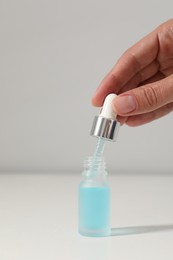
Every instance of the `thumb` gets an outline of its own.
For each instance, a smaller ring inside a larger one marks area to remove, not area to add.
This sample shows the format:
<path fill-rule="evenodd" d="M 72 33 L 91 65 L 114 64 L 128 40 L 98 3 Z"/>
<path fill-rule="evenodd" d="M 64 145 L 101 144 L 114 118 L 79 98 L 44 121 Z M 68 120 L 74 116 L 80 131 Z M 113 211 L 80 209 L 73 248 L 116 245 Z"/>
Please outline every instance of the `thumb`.
<path fill-rule="evenodd" d="M 123 93 L 115 98 L 112 103 L 113 109 L 117 114 L 122 116 L 129 115 L 134 115 L 141 114 L 153 111 L 169 103 L 173 102 L 173 75 L 159 81 L 142 86 Z"/>

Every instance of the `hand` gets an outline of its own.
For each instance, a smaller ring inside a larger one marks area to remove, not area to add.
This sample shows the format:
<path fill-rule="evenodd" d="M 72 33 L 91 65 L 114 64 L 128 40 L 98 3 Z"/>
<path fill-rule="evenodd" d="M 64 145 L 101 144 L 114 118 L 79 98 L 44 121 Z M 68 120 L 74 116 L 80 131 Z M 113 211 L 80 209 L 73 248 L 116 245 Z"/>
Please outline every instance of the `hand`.
<path fill-rule="evenodd" d="M 113 68 L 103 80 L 93 96 L 92 101 L 93 105 L 101 107 L 105 98 L 109 93 L 115 93 L 119 95 L 112 103 L 113 108 L 118 115 L 118 118 L 121 124 L 125 123 L 130 126 L 138 126 L 150 122 L 167 114 L 173 110 L 173 19 L 172 19 L 162 24 L 152 32 L 126 51 L 120 58 Z"/>

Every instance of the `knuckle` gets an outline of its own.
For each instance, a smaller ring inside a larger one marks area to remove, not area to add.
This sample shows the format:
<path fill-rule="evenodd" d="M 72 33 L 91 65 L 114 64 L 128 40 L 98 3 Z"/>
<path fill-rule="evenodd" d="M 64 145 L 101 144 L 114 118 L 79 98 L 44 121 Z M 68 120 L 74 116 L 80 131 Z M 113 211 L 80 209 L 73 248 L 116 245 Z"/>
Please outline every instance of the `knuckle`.
<path fill-rule="evenodd" d="M 144 106 L 147 108 L 153 107 L 157 107 L 158 103 L 158 95 L 156 91 L 156 90 L 157 89 L 152 86 L 147 86 L 149 87 L 144 87 L 143 90 L 143 94 L 145 99 L 144 103 L 145 102 Z"/>

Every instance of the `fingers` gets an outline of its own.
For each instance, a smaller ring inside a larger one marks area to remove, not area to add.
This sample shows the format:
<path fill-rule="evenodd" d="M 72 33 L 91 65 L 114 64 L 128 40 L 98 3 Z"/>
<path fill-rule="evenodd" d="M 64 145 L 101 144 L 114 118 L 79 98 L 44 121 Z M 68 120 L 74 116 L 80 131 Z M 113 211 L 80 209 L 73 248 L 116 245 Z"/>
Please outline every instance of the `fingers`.
<path fill-rule="evenodd" d="M 100 106 L 103 104 L 103 101 L 108 94 L 113 92 L 118 93 L 123 86 L 127 84 L 137 74 L 152 63 L 156 59 L 159 47 L 157 36 L 157 30 L 151 33 L 137 43 L 123 54 L 117 63 L 104 79 L 96 91 L 93 97 L 92 101 L 93 105 Z"/>
<path fill-rule="evenodd" d="M 164 116 L 173 111 L 173 103 L 170 103 L 154 111 L 144 114 L 132 116 L 126 117 L 121 117 L 121 121 L 129 126 L 139 126 L 148 123 L 152 122 L 152 121 L 160 118 Z M 123 118 L 125 119 L 122 119 Z"/>
<path fill-rule="evenodd" d="M 151 83 L 158 81 L 165 78 L 165 77 L 159 70 L 154 76 L 140 83 L 139 86 L 145 85 Z"/>
<path fill-rule="evenodd" d="M 148 84 L 143 86 L 126 92 L 120 95 L 114 100 L 112 104 L 114 109 L 118 115 L 124 116 L 144 114 L 155 110 L 168 104 L 173 102 L 173 75 L 170 76 L 154 83 Z"/>
<path fill-rule="evenodd" d="M 159 66 L 158 62 L 156 61 L 154 61 L 142 70 L 140 72 L 136 73 L 134 77 L 130 79 L 128 83 L 123 86 L 120 90 L 118 94 L 122 93 L 131 89 L 134 88 L 138 87 L 141 83 L 141 82 L 143 83 L 148 80 L 149 80 L 154 77 L 154 76 L 158 74 Z"/>

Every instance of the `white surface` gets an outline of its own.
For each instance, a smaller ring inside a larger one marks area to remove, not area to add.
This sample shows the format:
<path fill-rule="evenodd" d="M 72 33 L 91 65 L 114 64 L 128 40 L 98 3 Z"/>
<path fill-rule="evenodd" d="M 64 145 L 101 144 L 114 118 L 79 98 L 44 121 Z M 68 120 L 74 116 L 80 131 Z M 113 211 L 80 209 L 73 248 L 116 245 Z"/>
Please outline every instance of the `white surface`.
<path fill-rule="evenodd" d="M 172 17 L 173 1 L 169 0 L 160 1 L 156 0 L 141 1 L 137 0 L 126 1 L 104 0 L 72 0 L 30 0 L 26 1 L 20 0 L 0 0 L 0 117 L 0 170 L 52 171 L 78 169 L 85 157 L 92 154 L 94 141 L 89 135 L 93 119 L 100 112 L 91 106 L 90 102 L 93 92 L 103 78 L 123 52 L 142 37 L 152 31 L 156 26 Z M 149 125 L 134 129 L 126 128 L 119 132 L 119 136 L 116 148 L 112 144 L 107 161 L 112 169 L 151 169 L 157 171 L 161 169 L 173 171 L 172 162 L 172 153 L 173 133 L 172 114 L 164 119 Z M 115 165 L 114 161 L 115 153 L 117 160 Z"/>
<path fill-rule="evenodd" d="M 54 260 L 60 259 L 65 260 L 89 260 L 87 259 L 111 260 L 115 259 L 122 260 L 151 260 L 155 259 L 160 260 L 173 260 L 173 205 L 172 201 L 173 195 L 173 177 L 165 174 L 161 176 L 157 175 L 128 175 L 122 174 L 110 176 L 110 181 L 112 188 L 112 226 L 114 229 L 115 236 L 104 238 L 89 238 L 78 235 L 77 230 L 77 189 L 80 178 L 80 174 L 75 175 L 69 174 L 62 175 L 50 174 L 14 174 L 0 174 L 0 260 L 45 260 L 49 259 Z"/>

